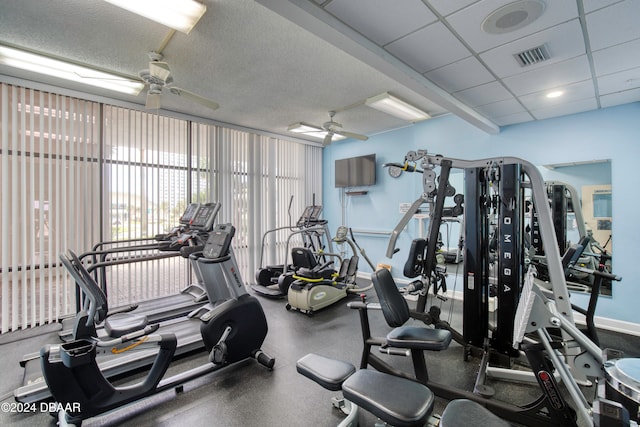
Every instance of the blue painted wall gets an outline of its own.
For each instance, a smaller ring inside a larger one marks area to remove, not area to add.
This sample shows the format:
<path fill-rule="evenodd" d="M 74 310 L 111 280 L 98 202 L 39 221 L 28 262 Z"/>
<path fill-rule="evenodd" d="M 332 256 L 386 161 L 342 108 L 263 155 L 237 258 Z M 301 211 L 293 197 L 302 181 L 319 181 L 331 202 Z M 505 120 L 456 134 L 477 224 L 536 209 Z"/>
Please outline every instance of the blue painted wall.
<path fill-rule="evenodd" d="M 411 203 L 422 193 L 421 174 L 404 174 L 398 179 L 391 178 L 381 166 L 387 162 L 402 162 L 407 151 L 425 149 L 430 153 L 468 160 L 491 157 L 508 156 L 519 157 L 537 165 L 590 161 L 596 159 L 611 159 L 611 182 L 613 189 L 613 236 L 614 272 L 623 277 L 623 281 L 614 285 L 613 298 L 601 298 L 596 315 L 640 324 L 640 271 L 637 267 L 640 232 L 640 222 L 638 218 L 640 179 L 637 172 L 640 168 L 640 103 L 636 103 L 558 118 L 503 127 L 498 135 L 486 134 L 456 117 L 450 115 L 430 120 L 405 128 L 373 136 L 366 142 L 351 140 L 335 143 L 324 150 L 323 165 L 323 215 L 333 230 L 343 223 L 355 229 L 370 232 L 390 232 L 403 215 L 399 212 L 399 203 Z M 365 196 L 341 196 L 341 190 L 334 188 L 335 159 L 375 153 L 377 157 L 377 185 L 361 189 L 369 191 Z M 357 240 L 373 261 L 391 264 L 394 276 L 400 278 L 408 247 L 412 239 L 418 235 L 418 222 L 413 219 L 398 241 L 397 247 L 403 250 L 391 259 L 385 257 L 389 236 L 368 233 L 355 235 Z M 458 192 L 462 191 L 462 179 L 460 174 L 451 179 Z M 571 298 L 580 305 L 586 305 L 586 296 L 577 294 Z M 545 179 L 560 179 L 556 172 L 545 171 Z M 592 171 L 594 175 L 607 175 L 597 169 Z M 362 262 L 360 271 L 371 271 Z M 589 182 L 588 173 L 584 182 Z"/>

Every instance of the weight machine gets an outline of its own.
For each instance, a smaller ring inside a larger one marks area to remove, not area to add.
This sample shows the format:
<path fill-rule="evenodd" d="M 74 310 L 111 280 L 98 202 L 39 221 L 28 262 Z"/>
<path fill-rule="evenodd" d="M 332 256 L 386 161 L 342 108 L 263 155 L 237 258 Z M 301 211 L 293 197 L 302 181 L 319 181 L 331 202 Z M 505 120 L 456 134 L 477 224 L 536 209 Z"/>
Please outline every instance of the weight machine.
<path fill-rule="evenodd" d="M 589 384 L 588 379 L 604 380 L 603 358 L 598 347 L 575 326 L 566 280 L 545 184 L 539 171 L 533 164 L 517 158 L 505 157 L 471 160 L 452 159 L 418 150 L 406 154 L 403 170 L 422 171 L 423 193 L 410 207 L 393 231 L 387 249 L 387 257 L 393 256 L 400 233 L 423 204 L 429 203 L 430 218 L 429 229 L 421 264 L 424 287 L 418 297 L 414 318 L 424 319 L 428 289 L 438 292 L 441 273 L 438 263 L 437 242 L 447 190 L 450 171 L 454 168 L 463 169 L 465 174 L 464 217 L 464 262 L 463 341 L 466 357 L 474 350 L 480 350 L 482 359 L 473 394 L 430 382 L 426 385 L 439 396 L 449 399 L 464 397 L 478 401 L 502 417 L 521 423 L 539 417 L 536 425 L 576 425 L 577 420 L 603 425 L 602 420 L 608 416 L 611 402 L 600 396 L 591 404 L 581 393 L 577 383 Z M 532 403 L 521 407 L 491 400 L 492 392 L 483 382 L 489 373 L 495 377 L 539 384 L 542 395 Z M 529 269 L 529 257 L 524 236 L 526 201 L 529 197 L 536 211 L 536 235 L 544 247 L 548 281 L 544 283 L 538 281 L 523 293 L 525 279 L 531 282 L 533 268 Z M 546 357 L 551 357 L 557 373 L 568 388 L 575 407 L 570 407 L 559 393 L 554 376 L 542 375 L 554 372 Z M 513 370 L 489 367 L 490 361 L 509 368 L 516 357 L 525 357 L 531 370 L 515 375 Z M 490 324 L 489 300 L 492 293 L 497 301 L 495 324 Z M 561 338 L 552 338 L 545 329 L 554 326 L 560 329 Z M 609 280 L 621 280 L 612 274 L 607 273 Z M 534 340 L 523 335 L 537 333 Z"/>
<path fill-rule="evenodd" d="M 427 273 L 425 291 L 437 280 L 437 247 L 439 227 L 442 220 L 450 171 L 454 168 L 463 169 L 465 173 L 464 222 L 464 314 L 465 322 L 463 331 L 465 343 L 477 347 L 483 347 L 489 331 L 489 297 L 491 281 L 496 284 L 496 295 L 501 312 L 493 336 L 493 346 L 510 354 L 513 320 L 524 273 L 523 227 L 525 203 L 524 190 L 529 188 L 533 204 L 538 207 L 539 236 L 546 248 L 551 290 L 558 300 L 563 313 L 573 323 L 573 318 L 560 254 L 548 205 L 546 188 L 539 171 L 535 166 L 521 159 L 509 157 L 484 159 L 472 161 L 446 158 L 440 155 L 430 155 L 424 150 L 408 152 L 404 163 L 419 164 L 422 171 L 423 193 L 410 207 L 391 234 L 386 255 L 391 258 L 396 251 L 396 243 L 400 234 L 415 213 L 427 202 L 430 206 L 431 215 L 423 265 Z M 423 291 L 419 296 L 415 311 L 424 312 L 427 300 L 427 292 Z M 489 264 L 495 260 L 497 266 L 495 277 L 491 277 Z M 492 238 L 498 246 L 493 251 L 489 248 Z M 494 226 L 490 223 L 489 216 L 496 218 Z"/>

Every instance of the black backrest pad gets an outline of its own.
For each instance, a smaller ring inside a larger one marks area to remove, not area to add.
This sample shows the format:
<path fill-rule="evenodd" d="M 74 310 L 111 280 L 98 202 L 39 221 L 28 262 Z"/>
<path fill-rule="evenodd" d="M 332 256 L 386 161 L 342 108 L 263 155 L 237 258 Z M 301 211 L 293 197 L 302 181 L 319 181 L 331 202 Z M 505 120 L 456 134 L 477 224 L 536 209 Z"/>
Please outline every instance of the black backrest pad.
<path fill-rule="evenodd" d="M 292 262 L 294 266 L 299 267 L 303 267 L 311 269 L 317 265 L 317 261 L 311 250 L 307 248 L 301 247 L 296 247 L 291 249 Z"/>
<path fill-rule="evenodd" d="M 414 278 L 421 274 L 423 268 L 424 254 L 426 246 L 427 241 L 423 238 L 419 238 L 412 241 L 407 260 L 405 263 L 403 271 L 404 276 L 410 278 Z"/>
<path fill-rule="evenodd" d="M 399 291 L 393 278 L 389 270 L 382 268 L 372 273 L 372 281 L 380 303 L 385 319 L 389 326 L 394 327 L 402 326 L 410 317 L 409 307 L 406 301 Z"/>
<path fill-rule="evenodd" d="M 108 305 L 106 296 L 95 281 L 91 275 L 86 269 L 76 254 L 69 249 L 66 254 L 61 254 L 60 259 L 62 263 L 74 279 L 76 283 L 82 290 L 90 302 L 90 310 L 95 308 L 95 313 L 90 313 L 94 318 L 94 322 L 101 322 L 107 317 L 108 309 Z"/>

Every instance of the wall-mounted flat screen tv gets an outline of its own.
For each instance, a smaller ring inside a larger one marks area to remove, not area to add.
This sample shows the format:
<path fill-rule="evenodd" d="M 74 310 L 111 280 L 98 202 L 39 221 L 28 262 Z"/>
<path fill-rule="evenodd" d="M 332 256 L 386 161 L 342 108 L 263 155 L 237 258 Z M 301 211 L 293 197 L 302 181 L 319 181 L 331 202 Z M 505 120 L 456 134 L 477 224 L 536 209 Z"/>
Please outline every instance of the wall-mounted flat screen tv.
<path fill-rule="evenodd" d="M 371 186 L 376 184 L 376 159 L 375 154 L 335 160 L 335 188 L 350 187 Z"/>

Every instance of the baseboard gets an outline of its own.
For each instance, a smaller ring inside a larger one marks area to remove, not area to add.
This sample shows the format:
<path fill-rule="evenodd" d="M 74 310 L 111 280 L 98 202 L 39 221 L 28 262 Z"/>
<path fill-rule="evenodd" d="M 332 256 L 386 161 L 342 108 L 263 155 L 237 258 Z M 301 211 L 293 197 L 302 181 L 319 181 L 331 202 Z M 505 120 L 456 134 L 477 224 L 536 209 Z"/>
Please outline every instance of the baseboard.
<path fill-rule="evenodd" d="M 640 336 L 640 324 L 602 317 L 595 316 L 594 319 L 595 326 L 601 329 L 635 336 Z M 586 325 L 586 321 L 584 315 L 576 313 L 574 317 L 575 323 L 581 325 Z"/>
<path fill-rule="evenodd" d="M 593 319 L 597 327 L 604 330 L 625 334 L 636 336 L 640 336 L 640 324 L 619 320 L 597 316 Z M 448 290 L 445 295 L 446 297 L 461 301 L 463 298 L 463 291 L 454 291 Z M 579 313 L 574 313 L 574 322 L 579 325 L 586 325 L 585 316 Z M 396 279 L 396 283 L 403 286 L 409 284 L 411 280 L 403 279 Z M 370 280 L 370 273 L 363 273 L 359 272 L 358 277 Z M 413 298 L 409 297 L 410 300 L 417 300 L 417 297 Z"/>

